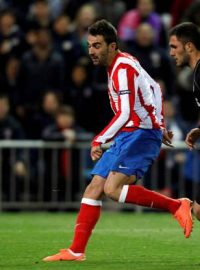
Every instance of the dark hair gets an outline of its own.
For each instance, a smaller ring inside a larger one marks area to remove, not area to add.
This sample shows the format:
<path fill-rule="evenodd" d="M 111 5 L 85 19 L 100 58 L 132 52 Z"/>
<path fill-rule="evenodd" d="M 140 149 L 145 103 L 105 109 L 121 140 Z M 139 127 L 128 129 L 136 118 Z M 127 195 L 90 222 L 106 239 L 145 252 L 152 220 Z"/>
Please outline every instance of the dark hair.
<path fill-rule="evenodd" d="M 200 50 L 200 32 L 198 26 L 193 23 L 189 22 L 185 22 L 180 24 L 179 24 L 172 28 L 169 32 L 169 36 L 176 36 L 178 40 L 185 44 L 185 43 L 189 42 L 193 43 L 197 50 Z"/>
<path fill-rule="evenodd" d="M 106 20 L 105 19 L 97 21 L 88 28 L 88 32 L 93 36 L 95 36 L 99 35 L 103 36 L 106 43 L 109 44 L 113 42 L 115 42 L 117 44 L 116 49 L 118 49 L 118 44 L 117 31 L 115 27 L 109 22 Z"/>

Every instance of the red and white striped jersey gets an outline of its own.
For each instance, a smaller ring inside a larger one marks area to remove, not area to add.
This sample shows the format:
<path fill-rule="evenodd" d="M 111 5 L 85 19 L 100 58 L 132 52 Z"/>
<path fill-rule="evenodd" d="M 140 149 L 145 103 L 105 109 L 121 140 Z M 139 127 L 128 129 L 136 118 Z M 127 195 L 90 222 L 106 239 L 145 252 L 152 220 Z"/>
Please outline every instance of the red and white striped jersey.
<path fill-rule="evenodd" d="M 101 132 L 101 133 L 94 138 L 92 145 L 99 145 L 107 142 L 113 139 L 116 134 L 121 131 L 128 131 L 132 132 L 138 128 L 147 129 L 161 129 L 164 125 L 162 98 L 162 92 L 160 87 L 141 66 L 137 59 L 126 53 L 119 52 L 115 57 L 111 65 L 108 69 L 108 92 L 112 109 L 115 115 L 110 122 Z"/>

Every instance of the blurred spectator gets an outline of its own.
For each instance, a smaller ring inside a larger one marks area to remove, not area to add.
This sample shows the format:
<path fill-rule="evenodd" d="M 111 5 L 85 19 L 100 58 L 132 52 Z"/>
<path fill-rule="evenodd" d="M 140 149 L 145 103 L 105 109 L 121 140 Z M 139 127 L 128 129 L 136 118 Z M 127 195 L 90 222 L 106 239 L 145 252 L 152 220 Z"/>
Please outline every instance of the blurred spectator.
<path fill-rule="evenodd" d="M 74 29 L 82 45 L 83 49 L 85 52 L 86 55 L 87 53 L 87 43 L 88 27 L 93 23 L 94 23 L 97 18 L 96 10 L 92 4 L 86 4 L 82 6 L 81 6 L 76 15 L 75 22 L 75 29 Z"/>
<path fill-rule="evenodd" d="M 154 3 L 156 7 L 156 12 L 158 12 L 160 14 L 166 13 L 170 13 L 170 11 L 172 3 L 176 1 L 177 0 L 168 0 L 166 1 L 154 0 Z M 183 1 L 185 0 L 181 0 Z"/>
<path fill-rule="evenodd" d="M 14 57 L 10 57 L 8 61 L 7 62 L 5 69 L 5 74 L 1 76 L 0 77 L 0 82 L 1 88 L 0 92 L 6 93 L 6 95 L 8 95 L 10 102 L 11 111 L 14 115 L 16 113 L 15 109 L 18 103 L 19 99 L 18 79 L 19 70 L 20 66 L 20 62 L 18 58 Z"/>
<path fill-rule="evenodd" d="M 158 162 L 159 173 L 161 178 L 158 179 L 163 179 L 162 183 L 160 184 L 161 192 L 165 191 L 169 191 L 171 185 L 171 193 L 174 197 L 178 197 L 180 167 L 182 167 L 185 160 L 185 155 L 186 154 L 181 151 L 167 151 L 163 149 L 160 154 Z M 176 142 L 182 141 L 184 138 L 184 132 L 182 128 L 180 119 L 178 118 L 177 117 L 177 111 L 175 106 L 172 101 L 173 100 L 165 100 L 163 106 L 164 113 L 165 119 L 165 124 L 167 129 L 173 132 L 172 145 L 175 141 Z M 168 179 L 166 179 L 168 176 L 167 172 L 170 172 L 171 176 L 171 183 L 166 184 Z"/>
<path fill-rule="evenodd" d="M 62 16 L 57 17 L 54 23 L 53 27 L 54 33 L 53 37 L 54 37 L 54 49 L 62 54 L 65 61 L 65 74 L 67 74 L 68 80 L 65 80 L 68 82 L 70 77 L 70 73 L 73 66 L 83 54 L 83 50 L 82 49 L 81 44 L 76 34 L 72 31 L 71 26 L 71 20 L 68 16 L 64 15 L 60 15 Z"/>
<path fill-rule="evenodd" d="M 64 149 L 59 150 L 58 156 L 58 160 L 52 159 L 52 155 L 55 155 L 55 151 L 47 150 L 45 156 L 45 176 L 46 180 L 45 187 L 45 197 L 47 201 L 50 198 L 52 189 L 57 191 L 59 201 L 60 200 L 64 200 L 64 196 L 66 188 L 67 179 L 71 176 L 72 170 L 71 165 L 72 153 L 72 149 Z M 74 142 L 81 138 L 81 132 L 84 131 L 75 125 L 75 114 L 73 109 L 69 106 L 61 106 L 57 111 L 55 118 L 55 124 L 47 127 L 43 132 L 43 139 L 49 141 L 65 141 L 73 145 Z M 58 180 L 56 186 L 52 186 L 50 173 L 49 168 L 53 166 L 58 167 Z M 78 161 L 76 158 L 76 162 L 72 162 L 75 164 L 75 169 L 77 172 L 78 165 Z M 74 180 L 77 181 L 78 178 Z M 77 189 L 77 185 L 75 188 Z"/>
<path fill-rule="evenodd" d="M 8 139 L 6 140 L 15 139 L 24 139 L 24 133 L 20 125 L 15 119 L 14 117 L 10 115 L 10 108 L 9 99 L 7 95 L 5 94 L 1 94 L 0 97 L 0 115 L 1 135 L 1 139 Z"/>
<path fill-rule="evenodd" d="M 52 19 L 50 11 L 50 7 L 48 1 L 46 0 L 35 0 L 33 4 L 30 7 L 30 11 L 28 15 L 26 29 L 38 29 L 42 28 L 47 29 L 51 29 L 52 25 Z"/>
<path fill-rule="evenodd" d="M 61 15 L 63 11 L 65 5 L 68 0 L 47 0 L 49 5 L 50 11 L 53 19 L 54 19 Z"/>
<path fill-rule="evenodd" d="M 72 20 L 74 20 L 78 11 L 82 5 L 87 4 L 93 1 L 94 0 L 61 0 L 64 1 L 63 15 L 64 14 L 68 14 Z"/>
<path fill-rule="evenodd" d="M 2 8 L 2 9 L 5 8 L 10 8 L 16 12 L 17 14 L 17 16 L 24 17 L 27 13 L 29 9 L 29 6 L 35 1 L 33 0 L 27 0 L 29 1 L 25 0 L 0 0 L 0 3 L 4 2 L 5 3 Z M 20 18 L 18 19 L 22 19 L 24 18 Z M 1 4 L 0 7 L 1 9 Z"/>
<path fill-rule="evenodd" d="M 46 127 L 43 131 L 43 136 L 42 134 L 43 139 L 53 141 L 66 141 L 73 144 L 76 139 L 75 120 L 75 114 L 73 109 L 69 106 L 61 106 L 57 111 L 55 115 L 55 124 Z"/>
<path fill-rule="evenodd" d="M 154 42 L 159 45 L 163 47 L 167 47 L 166 34 L 165 30 L 160 16 L 154 10 L 155 8 L 153 0 L 138 0 L 136 8 L 131 10 L 127 11 L 121 19 L 118 26 L 119 36 L 123 41 L 134 40 L 135 38 L 135 32 L 140 23 L 145 22 L 149 23 L 155 31 Z"/>
<path fill-rule="evenodd" d="M 0 14 L 0 72 L 4 72 L 4 67 L 8 59 L 11 55 L 21 55 L 23 48 L 23 36 L 22 32 L 19 27 L 16 23 L 16 18 L 14 14 L 11 10 L 6 10 Z"/>
<path fill-rule="evenodd" d="M 124 2 L 120 0 L 95 0 L 90 3 L 95 7 L 98 19 L 105 19 L 109 21 L 116 27 L 122 15 L 125 11 L 126 10 L 126 6 Z"/>
<path fill-rule="evenodd" d="M 111 120 L 113 116 L 113 112 L 111 109 L 108 97 L 107 82 L 108 79 L 107 74 L 105 67 L 93 67 L 90 77 L 91 77 L 91 84 L 93 91 L 93 111 L 92 116 L 93 114 L 93 119 L 95 119 L 95 124 L 94 126 L 94 121 L 91 126 L 94 133 L 99 133 L 99 131 L 103 129 L 107 123 Z M 104 106 L 97 106 L 97 104 L 104 104 Z M 99 117 L 102 116 L 103 114 L 103 117 Z"/>
<path fill-rule="evenodd" d="M 33 29 L 28 29 L 25 34 L 25 39 L 27 47 L 27 50 L 30 49 L 36 44 L 37 40 L 37 30 Z"/>
<path fill-rule="evenodd" d="M 174 0 L 172 3 L 171 9 L 171 13 L 170 11 L 172 18 L 172 26 L 174 26 L 179 23 L 180 23 L 182 17 L 185 12 L 190 6 L 194 0 Z"/>
<path fill-rule="evenodd" d="M 18 191 L 18 195 L 20 192 L 20 182 L 22 178 L 26 176 L 26 171 L 23 154 L 22 150 L 15 151 L 15 156 L 13 155 L 12 150 L 8 149 L 4 149 L 1 153 L 2 165 L 1 163 L 2 168 L 1 175 L 2 179 L 3 197 L 5 201 L 10 199 L 12 185 L 11 184 L 11 178 L 14 179 L 16 188 Z M 24 140 L 24 133 L 20 125 L 15 118 L 10 115 L 9 111 L 10 109 L 9 100 L 7 96 L 1 93 L 0 98 L 0 140 Z M 17 198 L 12 198 L 15 199 Z"/>
<path fill-rule="evenodd" d="M 30 127 L 29 132 L 32 139 L 41 139 L 42 137 L 42 132 L 46 127 L 54 124 L 55 122 L 55 116 L 60 107 L 62 102 L 62 98 L 60 94 L 60 93 L 53 91 L 49 90 L 48 89 L 43 96 L 42 100 L 41 107 L 33 116 L 33 120 Z"/>
<path fill-rule="evenodd" d="M 72 70 L 71 78 L 71 82 L 68 86 L 67 84 L 67 88 L 64 92 L 64 99 L 65 103 L 72 105 L 75 110 L 76 114 L 76 116 L 77 124 L 81 126 L 85 129 L 89 131 L 93 131 L 93 120 L 91 117 L 92 114 L 94 117 L 94 100 L 93 89 L 92 89 L 88 74 L 87 65 L 83 63 L 80 62 L 76 64 Z"/>
<path fill-rule="evenodd" d="M 190 6 L 186 9 L 181 19 L 181 21 L 185 21 L 185 22 L 187 21 L 192 22 L 200 27 L 200 1 L 196 0 L 197 1 L 193 1 Z"/>
<path fill-rule="evenodd" d="M 180 141 L 184 139 L 184 135 L 181 124 L 181 121 L 178 120 L 176 116 L 177 116 L 177 112 L 175 107 L 172 101 L 170 100 L 165 100 L 163 104 L 163 107 L 165 119 L 165 124 L 167 129 L 173 132 L 173 134 L 174 134 L 172 139 L 172 143 L 175 141 Z"/>
<path fill-rule="evenodd" d="M 166 95 L 170 95 L 174 94 L 175 82 L 175 71 L 171 62 L 171 60 L 165 50 L 154 43 L 154 31 L 151 25 L 147 23 L 141 23 L 138 27 L 135 33 L 135 41 L 130 41 L 126 43 L 128 47 L 128 52 L 130 53 L 138 59 L 145 70 L 157 81 L 162 85 L 163 90 Z"/>
<path fill-rule="evenodd" d="M 8 7 L 7 6 L 6 0 L 0 0 L 0 10 L 3 10 Z"/>
<path fill-rule="evenodd" d="M 61 55 L 52 49 L 52 42 L 50 33 L 47 30 L 41 29 L 37 31 L 37 40 L 35 44 L 31 50 L 27 52 L 23 55 L 20 73 L 20 89 L 21 103 L 24 109 L 28 107 L 33 110 L 35 109 L 39 102 L 40 98 L 47 89 L 54 89 L 61 90 L 63 87 L 63 80 L 64 64 Z"/>

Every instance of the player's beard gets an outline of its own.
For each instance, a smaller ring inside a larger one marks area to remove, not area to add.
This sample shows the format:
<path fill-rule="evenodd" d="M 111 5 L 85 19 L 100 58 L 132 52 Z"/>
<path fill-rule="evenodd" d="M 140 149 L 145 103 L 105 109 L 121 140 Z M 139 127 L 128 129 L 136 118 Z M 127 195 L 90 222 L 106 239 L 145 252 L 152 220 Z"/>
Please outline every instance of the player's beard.
<path fill-rule="evenodd" d="M 102 54 L 99 60 L 101 66 L 107 66 L 108 64 L 108 51 L 106 51 L 103 53 Z"/>
<path fill-rule="evenodd" d="M 189 65 L 189 55 L 186 53 L 184 53 L 182 57 L 182 60 L 178 66 L 180 67 L 184 67 Z"/>
<path fill-rule="evenodd" d="M 98 56 L 91 56 L 91 58 L 93 62 L 94 65 L 107 66 L 108 64 L 108 50 L 106 50 L 103 52 Z"/>

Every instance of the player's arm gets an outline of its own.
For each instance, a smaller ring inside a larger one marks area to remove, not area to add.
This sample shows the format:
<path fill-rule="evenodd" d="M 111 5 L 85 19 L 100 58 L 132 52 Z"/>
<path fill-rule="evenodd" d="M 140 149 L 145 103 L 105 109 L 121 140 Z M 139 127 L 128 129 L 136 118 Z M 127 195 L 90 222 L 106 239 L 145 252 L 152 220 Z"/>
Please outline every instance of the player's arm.
<path fill-rule="evenodd" d="M 100 134 L 97 135 L 94 139 L 92 143 L 92 146 L 95 146 L 100 145 L 109 141 L 110 141 L 127 122 L 129 120 L 130 114 L 130 106 L 129 97 L 130 93 L 127 89 L 126 91 L 123 95 L 123 91 L 119 91 L 118 102 L 119 107 L 118 111 L 107 126 L 102 130 Z"/>
<path fill-rule="evenodd" d="M 133 87 L 133 84 L 131 86 L 128 79 L 130 75 L 132 80 L 132 83 L 134 78 L 134 69 L 130 70 L 125 68 L 119 70 L 117 75 L 118 81 L 117 85 L 116 90 L 118 94 L 118 110 L 116 114 L 112 119 L 108 125 L 102 130 L 102 132 L 95 137 L 92 143 L 92 148 L 91 155 L 93 159 L 93 157 L 92 152 L 93 154 L 93 147 L 97 146 L 101 146 L 101 144 L 105 143 L 113 139 L 114 136 L 119 132 L 122 127 L 126 125 L 130 118 L 130 114 L 131 108 L 133 105 L 135 94 Z"/>
<path fill-rule="evenodd" d="M 172 144 L 172 139 L 174 134 L 173 133 L 171 130 L 167 130 L 166 125 L 165 127 L 164 115 L 163 98 L 161 87 L 157 82 L 153 81 L 151 81 L 153 88 L 153 93 L 157 106 L 157 115 L 161 129 L 163 134 L 162 143 L 170 147 L 174 147 Z M 158 91 L 157 92 L 155 95 L 154 91 Z M 152 78 L 149 79 L 152 80 Z"/>
<path fill-rule="evenodd" d="M 130 116 L 130 105 L 129 98 L 130 92 L 129 94 L 127 90 L 126 92 L 128 93 L 123 94 L 119 92 L 118 101 L 119 106 L 119 110 L 116 115 L 112 118 L 111 122 L 106 126 L 100 134 L 96 136 L 92 142 L 91 154 L 92 160 L 96 160 L 100 158 L 102 154 L 101 144 L 105 143 L 111 140 L 128 121 Z"/>
<path fill-rule="evenodd" d="M 165 145 L 173 148 L 174 146 L 172 144 L 172 140 L 174 135 L 172 131 L 167 129 L 165 124 L 164 115 L 163 101 L 163 97 L 162 96 L 161 105 L 162 103 L 161 119 L 161 127 L 163 134 L 162 143 L 165 144 Z"/>

